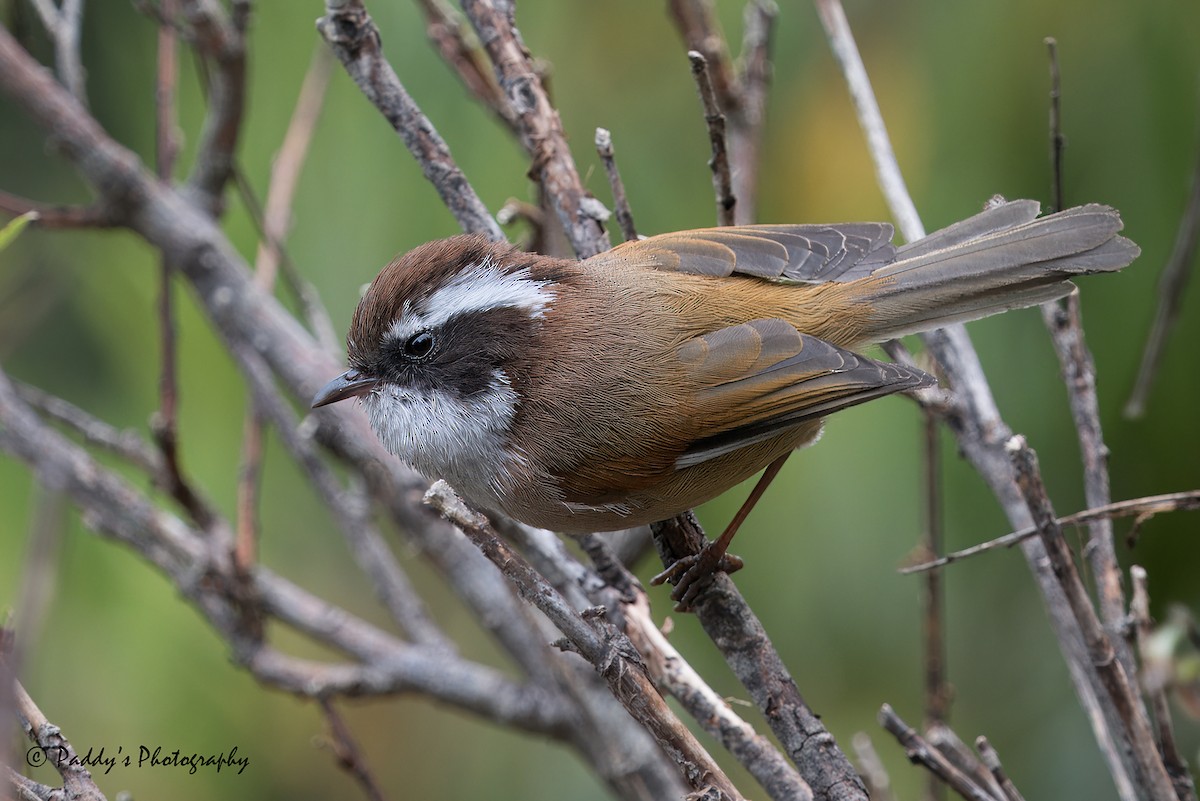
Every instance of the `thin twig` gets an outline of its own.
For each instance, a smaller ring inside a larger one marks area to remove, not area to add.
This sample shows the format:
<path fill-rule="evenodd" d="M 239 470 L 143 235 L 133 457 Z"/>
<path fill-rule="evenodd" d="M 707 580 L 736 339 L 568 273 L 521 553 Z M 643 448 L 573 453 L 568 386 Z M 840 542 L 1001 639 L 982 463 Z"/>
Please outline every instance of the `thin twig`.
<path fill-rule="evenodd" d="M 648 596 L 634 576 L 624 567 L 601 537 L 594 535 L 583 540 L 583 548 L 594 561 L 606 588 L 615 589 L 621 597 L 617 603 L 623 628 L 644 659 L 650 675 L 658 686 L 672 695 L 708 734 L 718 741 L 750 772 L 771 798 L 778 800 L 812 801 L 812 791 L 795 770 L 767 738 L 757 734 L 749 724 L 736 714 L 728 702 L 715 692 L 671 644 L 662 630 L 653 623 Z"/>
<path fill-rule="evenodd" d="M 986 789 L 976 784 L 973 779 L 955 767 L 936 749 L 931 746 L 920 734 L 901 719 L 888 704 L 884 704 L 879 713 L 879 721 L 881 726 L 895 737 L 904 748 L 908 759 L 915 764 L 920 764 L 935 774 L 950 787 L 969 801 L 996 801 Z"/>
<path fill-rule="evenodd" d="M 734 210 L 738 199 L 733 195 L 725 132 L 725 115 L 721 112 L 705 57 L 697 50 L 687 52 L 693 77 L 696 83 L 702 104 L 709 137 L 712 155 L 709 162 L 716 199 L 718 225 L 726 226 L 734 224 Z"/>
<path fill-rule="evenodd" d="M 173 268 L 164 254 L 160 259 L 159 292 L 157 306 L 160 348 L 159 406 L 151 421 L 151 431 L 162 456 L 166 489 L 203 527 L 213 520 L 211 510 L 200 502 L 182 470 L 178 445 L 178 415 L 177 340 L 173 296 Z M 164 183 L 169 183 L 178 150 L 178 142 L 175 130 L 175 91 L 177 80 L 177 31 L 170 24 L 160 24 L 158 34 L 158 51 L 155 90 L 155 106 L 156 176 Z M 169 20 L 178 14 L 174 0 L 163 0 L 162 13 Z"/>
<path fill-rule="evenodd" d="M 986 737 L 981 735 L 976 740 L 976 747 L 984 763 L 988 768 L 1003 794 L 1003 801 L 1024 801 L 1022 796 L 1009 778 L 1000 761 L 998 754 Z"/>
<path fill-rule="evenodd" d="M 596 149 L 606 171 L 613 197 L 614 213 L 625 241 L 632 241 L 638 238 L 636 229 L 623 182 L 616 164 L 611 132 L 604 128 L 597 128 L 595 136 Z"/>
<path fill-rule="evenodd" d="M 670 710 L 652 684 L 636 651 L 625 636 L 608 627 L 602 627 L 594 616 L 589 620 L 580 615 L 528 562 L 497 537 L 486 519 L 464 505 L 443 481 L 435 482 L 426 496 L 427 502 L 463 531 L 514 585 L 521 596 L 538 607 L 566 636 L 571 648 L 596 667 L 620 702 L 654 737 L 666 755 L 677 764 L 685 780 L 695 791 L 718 790 L 721 798 L 740 799 L 741 795 L 694 737 Z"/>
<path fill-rule="evenodd" d="M 1154 319 L 1146 340 L 1142 358 L 1131 394 L 1124 408 L 1126 418 L 1139 419 L 1144 413 L 1150 391 L 1158 371 L 1167 340 L 1181 312 L 1183 296 L 1195 265 L 1197 252 L 1200 248 L 1200 135 L 1198 135 L 1195 160 L 1190 189 L 1171 253 L 1159 279 L 1157 304 Z"/>
<path fill-rule="evenodd" d="M 570 153 L 560 118 L 550 101 L 541 77 L 514 24 L 512 4 L 495 0 L 463 0 L 463 9 L 494 66 L 498 81 L 516 118 L 519 139 L 532 161 L 530 175 L 545 192 L 572 247 L 580 258 L 586 258 L 608 249 L 610 245 L 602 224 L 608 217 L 607 209 L 586 191 Z"/>
<path fill-rule="evenodd" d="M 972 780 L 978 786 L 983 788 L 996 798 L 1000 797 L 1001 791 L 990 771 L 977 755 L 967 746 L 949 726 L 940 723 L 927 728 L 925 734 L 926 740 L 953 765 Z M 938 781 L 939 786 L 945 789 L 945 783 Z"/>
<path fill-rule="evenodd" d="M 48 228 L 105 228 L 121 224 L 107 203 L 91 205 L 59 205 L 42 203 L 0 190 L 0 212 L 13 216 L 17 216 L 34 211 L 38 216 L 34 224 Z"/>
<path fill-rule="evenodd" d="M 1163 682 L 1149 680 L 1145 673 L 1149 668 L 1152 661 L 1148 656 L 1152 634 L 1147 574 L 1143 567 L 1135 565 L 1130 568 L 1132 587 L 1132 598 L 1130 612 L 1134 628 L 1137 647 L 1141 656 L 1143 671 L 1141 687 L 1153 714 L 1155 735 L 1166 769 L 1172 780 L 1179 801 L 1197 801 L 1196 789 L 1185 759 L 1180 752 L 1176 741 L 1170 707 Z"/>
<path fill-rule="evenodd" d="M 1015 529 L 1031 525 L 1032 513 L 1014 482 L 1013 466 L 1003 447 L 1012 433 L 1001 417 L 980 362 L 963 325 L 957 324 L 920 335 L 954 392 L 951 402 L 942 404 L 946 423 L 955 435 L 960 450 L 987 483 Z M 1074 685 L 1123 801 L 1138 799 L 1136 769 L 1124 744 L 1121 723 L 1111 705 L 1101 702 L 1105 691 L 1074 618 L 1070 615 L 1060 585 L 1052 573 L 1039 540 L 1030 540 L 1022 545 L 1026 561 L 1038 585 Z M 843 69 L 876 169 L 881 189 L 906 240 L 913 241 L 924 235 L 924 228 L 904 184 L 874 94 L 839 0 L 815 0 L 836 57 Z"/>
<path fill-rule="evenodd" d="M 1136 516 L 1140 521 L 1166 512 L 1200 510 L 1200 489 L 1138 498 L 1114 502 L 1100 507 L 1088 509 L 1056 519 L 1057 526 L 1064 527 L 1084 524 L 1100 519 L 1111 519 Z M 938 568 L 969 557 L 1001 548 L 1011 547 L 1037 535 L 1038 527 L 1032 526 L 1005 535 L 958 551 L 952 552 L 936 559 L 902 567 L 899 572 L 904 575 Z"/>
<path fill-rule="evenodd" d="M 1065 140 L 1062 132 L 1061 115 L 1061 88 L 1060 71 L 1057 53 L 1057 41 L 1052 37 L 1046 37 L 1043 42 L 1047 46 L 1050 74 L 1049 112 L 1051 183 L 1052 212 L 1064 210 L 1063 159 Z"/>
<path fill-rule="evenodd" d="M 1055 348 L 1079 442 L 1083 465 L 1085 500 L 1090 509 L 1111 503 L 1107 447 L 1104 440 L 1100 417 L 1094 360 L 1085 340 L 1079 294 L 1077 290 L 1061 300 L 1043 304 L 1040 311 Z M 1100 614 L 1127 675 L 1135 676 L 1135 665 L 1131 648 L 1120 632 L 1125 623 L 1125 602 L 1120 569 L 1116 558 L 1111 520 L 1104 518 L 1089 524 L 1089 538 L 1085 552 L 1096 583 Z M 1050 68 L 1050 131 L 1053 211 L 1064 209 L 1063 160 L 1065 141 L 1062 130 L 1060 104 L 1061 99 L 1060 72 L 1055 39 L 1046 38 Z"/>
<path fill-rule="evenodd" d="M 766 116 L 766 99 L 771 77 L 770 50 L 773 31 L 778 9 L 772 0 L 750 0 L 745 7 L 742 49 L 736 65 L 730 58 L 727 40 L 717 20 L 713 0 L 670 0 L 669 9 L 672 20 L 680 32 L 687 50 L 700 52 L 708 64 L 717 104 L 726 117 L 727 160 L 731 181 L 730 195 L 738 200 L 733 209 L 733 224 L 748 224 L 755 221 L 761 140 Z"/>
<path fill-rule="evenodd" d="M 246 99 L 246 68 L 245 35 L 250 9 L 249 0 L 232 0 L 228 13 L 220 0 L 182 0 L 182 13 L 188 24 L 192 39 L 206 62 L 216 66 L 207 73 L 207 112 L 197 147 L 197 155 L 184 189 L 195 203 L 213 217 L 220 216 L 224 208 L 223 193 L 235 170 L 235 154 L 240 137 Z"/>
<path fill-rule="evenodd" d="M 328 48 L 319 46 L 315 49 L 303 81 L 298 100 L 272 168 L 261 224 L 262 233 L 255 261 L 255 283 L 266 292 L 271 292 L 281 264 L 290 265 L 284 254 L 282 242 L 290 225 L 292 204 L 299 178 L 319 116 L 332 68 L 332 58 Z M 263 419 L 252 397 L 248 402 L 244 423 L 238 486 L 235 560 L 241 571 L 247 571 L 257 558 L 257 512 L 259 483 L 262 471 Z M 314 334 L 331 327 L 313 323 L 319 320 L 328 321 L 328 315 L 319 303 L 314 307 L 303 302 L 305 295 L 300 293 L 301 299 Z"/>
<path fill-rule="evenodd" d="M 864 732 L 857 732 L 852 738 L 852 745 L 862 777 L 869 792 L 869 797 L 874 801 L 896 801 L 895 796 L 892 791 L 890 777 L 882 760 L 875 749 L 869 736 Z"/>
<path fill-rule="evenodd" d="M 516 133 L 516 122 L 514 114 L 477 46 L 468 42 L 457 14 L 442 0 L 417 0 L 425 16 L 427 36 L 435 45 L 443 59 L 455 72 L 473 97 L 494 114 L 512 131 Z"/>
<path fill-rule="evenodd" d="M 53 766 L 63 781 L 62 791 L 60 796 L 81 801 L 105 801 L 105 797 L 93 781 L 90 773 L 83 765 L 71 744 L 59 727 L 49 722 L 40 709 L 19 682 L 14 682 L 13 690 L 14 704 L 24 731 L 29 740 L 37 745 L 44 755 L 45 761 Z"/>
<path fill-rule="evenodd" d="M 318 20 L 317 27 L 364 95 L 385 117 L 400 136 L 443 201 L 465 232 L 484 234 L 494 241 L 504 241 L 503 232 L 454 161 L 445 142 L 406 91 L 391 66 L 383 56 L 379 31 L 360 0 L 326 0 L 326 15 Z"/>
<path fill-rule="evenodd" d="M 318 701 L 329 728 L 330 736 L 326 741 L 334 754 L 340 767 L 352 776 L 361 787 L 367 798 L 373 801 L 385 801 L 385 797 L 377 781 L 366 763 L 364 755 L 354 740 L 348 727 L 334 706 L 331 700 L 323 697 Z"/>
<path fill-rule="evenodd" d="M 1133 690 L 1131 679 L 1116 656 L 1112 641 L 1099 620 L 1053 512 L 1038 470 L 1036 455 L 1026 444 L 1022 436 L 1016 435 L 1005 445 L 1012 458 L 1018 484 L 1032 513 L 1053 572 L 1059 582 L 1066 600 L 1081 632 L 1091 660 L 1108 695 L 1108 699 L 1120 720 L 1139 775 L 1139 785 L 1149 798 L 1159 801 L 1172 801 L 1175 797 L 1174 789 L 1154 742 L 1145 711 Z"/>
<path fill-rule="evenodd" d="M 944 587 L 941 573 L 935 570 L 925 573 L 921 596 L 925 710 L 925 729 L 944 724 L 948 721 L 951 697 L 947 677 L 946 663 L 947 655 L 944 633 Z M 937 415 L 930 409 L 925 409 L 923 416 L 923 448 L 925 503 L 925 528 L 920 549 L 934 557 L 943 551 L 941 463 Z M 945 784 L 931 773 L 927 790 L 928 797 L 939 801 L 945 797 Z"/>
<path fill-rule="evenodd" d="M 31 0 L 54 45 L 57 74 L 64 85 L 82 104 L 87 105 L 86 86 L 86 72 L 82 64 L 80 42 L 82 23 L 83 0 L 62 0 L 61 7 L 56 6 L 53 0 Z"/>
<path fill-rule="evenodd" d="M 832 52 L 842 68 L 875 166 L 877 180 L 899 229 L 907 241 L 911 242 L 924 237 L 925 231 L 898 165 L 883 118 L 842 6 L 840 0 L 814 0 L 821 21 L 831 45 Z"/>
<path fill-rule="evenodd" d="M 702 626 L 751 697 L 818 801 L 834 798 L 867 800 L 867 795 L 861 779 L 817 714 L 807 705 L 759 620 L 727 574 L 717 573 L 694 601 L 692 608 Z M 687 554 L 699 553 L 707 541 L 694 516 L 688 513 L 668 521 L 653 525 L 654 542 L 664 566 L 668 566 Z"/>
<path fill-rule="evenodd" d="M 162 481 L 163 464 L 161 454 L 134 429 L 118 429 L 64 400 L 29 385 L 14 382 L 17 397 L 47 418 L 81 436 L 86 443 L 114 454 L 131 464 L 158 482 Z"/>

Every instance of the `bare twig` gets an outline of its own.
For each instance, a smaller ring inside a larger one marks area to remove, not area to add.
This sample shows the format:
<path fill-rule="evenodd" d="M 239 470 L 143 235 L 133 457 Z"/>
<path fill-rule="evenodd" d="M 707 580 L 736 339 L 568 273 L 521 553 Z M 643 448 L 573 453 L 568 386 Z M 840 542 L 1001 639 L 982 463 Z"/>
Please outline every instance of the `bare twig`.
<path fill-rule="evenodd" d="M 267 290 L 273 285 L 283 256 L 282 245 L 291 224 L 291 208 L 301 173 L 324 102 L 325 95 L 332 69 L 330 49 L 318 46 L 314 51 L 303 80 L 298 98 L 279 150 L 273 162 L 262 217 L 262 239 L 259 244 L 255 261 L 256 282 Z"/>
<path fill-rule="evenodd" d="M 1019 434 L 1012 438 L 1006 446 L 1012 458 L 1018 484 L 1029 506 L 1054 574 L 1061 586 L 1067 603 L 1084 639 L 1091 662 L 1098 674 L 1111 704 L 1122 724 L 1139 776 L 1138 786 L 1149 798 L 1168 801 L 1175 798 L 1174 788 L 1156 749 L 1145 712 L 1130 683 L 1130 678 L 1117 658 L 1112 642 L 1099 620 L 1054 515 L 1039 474 L 1035 455 Z"/>
<path fill-rule="evenodd" d="M 717 205 L 717 217 L 719 226 L 734 225 L 734 210 L 737 200 L 733 193 L 731 181 L 725 134 L 725 115 L 720 111 L 706 59 L 699 51 L 688 51 L 693 77 L 696 82 L 704 111 L 712 155 L 709 162 Z"/>
<path fill-rule="evenodd" d="M 1094 359 L 1085 341 L 1079 294 L 1076 290 L 1062 300 L 1042 305 L 1041 312 L 1055 348 L 1079 442 L 1083 465 L 1085 498 L 1088 508 L 1104 506 L 1112 501 L 1107 463 L 1108 453 L 1101 426 Z M 1103 518 L 1090 524 L 1088 545 L 1085 550 L 1097 587 L 1100 614 L 1127 675 L 1135 676 L 1135 664 L 1129 644 L 1120 633 L 1125 621 L 1125 599 L 1115 552 L 1111 519 Z M 1061 93 L 1057 44 L 1053 38 L 1047 38 L 1050 72 L 1050 140 L 1053 204 L 1056 211 L 1064 208 L 1063 159 L 1065 140 L 1062 132 L 1060 107 Z"/>
<path fill-rule="evenodd" d="M 240 136 L 246 97 L 245 33 L 250 10 L 249 0 L 233 0 L 228 13 L 220 0 L 181 0 L 183 15 L 189 26 L 191 36 L 199 51 L 215 68 L 208 72 L 207 94 L 208 110 L 198 144 L 196 158 L 186 184 L 186 192 L 191 200 L 215 218 L 224 210 L 223 194 L 225 187 L 234 174 L 236 149 Z"/>
<path fill-rule="evenodd" d="M 339 766 L 353 777 L 362 788 L 365 795 L 372 801 L 384 801 L 385 798 L 377 781 L 367 765 L 361 750 L 355 742 L 348 727 L 330 700 L 322 697 L 318 701 L 329 727 L 330 736 L 326 741 L 337 759 Z"/>
<path fill-rule="evenodd" d="M 1003 801 L 1025 801 L 1004 770 L 997 753 L 986 737 L 981 736 L 976 739 L 976 747 L 998 786 L 1003 794 Z"/>
<path fill-rule="evenodd" d="M 1178 801 L 1195 801 L 1197 797 L 1194 782 L 1176 742 L 1171 713 L 1163 682 L 1150 680 L 1146 673 L 1150 668 L 1153 660 L 1147 658 L 1152 626 L 1146 569 L 1135 564 L 1130 570 L 1133 591 L 1130 612 L 1134 627 L 1137 646 L 1142 659 L 1143 669 L 1141 685 L 1153 714 L 1156 740 L 1168 773 L 1173 781 Z"/>
<path fill-rule="evenodd" d="M 736 714 L 727 701 L 717 694 L 672 646 L 661 629 L 654 624 L 647 595 L 638 582 L 620 562 L 600 537 L 585 538 L 583 546 L 596 564 L 608 587 L 613 587 L 626 596 L 619 602 L 619 611 L 624 629 L 644 660 L 650 675 L 658 686 L 675 697 L 701 727 L 724 746 L 754 777 L 773 800 L 812 801 L 812 791 L 795 770 L 768 739 L 757 734 L 751 726 Z"/>
<path fill-rule="evenodd" d="M 607 174 L 613 198 L 614 212 L 625 241 L 637 240 L 638 236 L 622 179 L 616 164 L 611 132 L 603 128 L 597 128 L 595 138 L 596 149 Z"/>
<path fill-rule="evenodd" d="M 935 748 L 956 768 L 971 779 L 973 783 L 989 792 L 994 798 L 1000 798 L 1002 792 L 988 768 L 981 760 L 957 735 L 949 726 L 939 723 L 925 729 L 925 738 Z M 944 790 L 945 784 L 939 781 L 938 783 Z"/>
<path fill-rule="evenodd" d="M 445 142 L 406 91 L 382 53 L 380 33 L 360 0 L 326 0 L 326 16 L 318 20 L 317 28 L 366 97 L 385 117 L 401 137 L 442 200 L 464 231 L 484 234 L 494 241 L 504 241 L 503 233 L 454 161 Z"/>
<path fill-rule="evenodd" d="M 87 801 L 105 801 L 105 797 L 93 781 L 89 772 L 83 765 L 71 744 L 59 727 L 49 722 L 33 700 L 19 683 L 14 682 L 13 693 L 16 709 L 26 736 L 41 749 L 47 763 L 51 763 L 63 781 L 62 791 L 56 796 Z M 27 780 L 18 786 L 40 798 L 52 798 L 54 794 L 42 794 L 43 786 Z"/>
<path fill-rule="evenodd" d="M 925 230 L 909 194 L 888 135 L 884 121 L 840 0 L 815 0 L 815 5 L 835 56 L 844 74 L 875 165 L 877 180 L 900 230 L 907 241 L 911 242 L 924 236 Z"/>
<path fill-rule="evenodd" d="M 255 281 L 260 288 L 270 293 L 281 265 L 291 268 L 282 245 L 291 221 L 291 207 L 299 177 L 320 112 L 332 67 L 332 58 L 327 47 L 318 47 L 314 52 L 279 152 L 272 167 L 265 207 L 261 221 L 262 235 L 255 260 Z M 258 487 L 262 468 L 263 420 L 255 401 L 251 399 L 244 419 L 241 464 L 239 468 L 236 561 L 241 570 L 247 570 L 256 559 Z M 289 283 L 296 289 L 312 329 L 331 352 L 335 350 L 328 315 L 321 303 L 308 303 L 309 294 L 294 270 L 288 269 Z"/>
<path fill-rule="evenodd" d="M 758 158 L 766 112 L 766 98 L 771 76 L 770 54 L 771 36 L 778 11 L 772 0 L 750 0 L 745 9 L 742 51 L 736 66 L 730 59 L 728 45 L 718 22 L 712 0 L 670 0 L 669 10 L 688 50 L 700 53 L 708 64 L 717 106 L 726 117 L 727 125 L 728 165 L 731 177 L 730 197 L 738 198 L 733 210 L 733 224 L 748 224 L 754 222 L 759 170 Z"/>
<path fill-rule="evenodd" d="M 465 533 L 515 586 L 522 597 L 534 604 L 565 634 L 571 648 L 593 665 L 608 682 L 613 693 L 634 718 L 647 728 L 663 750 L 678 766 L 685 780 L 696 792 L 716 788 L 722 798 L 741 799 L 740 795 L 717 765 L 667 706 L 648 677 L 637 653 L 626 637 L 610 627 L 604 628 L 593 615 L 590 620 L 577 613 L 556 590 L 519 555 L 498 538 L 485 518 L 465 506 L 445 483 L 435 482 L 426 497 L 427 501 Z"/>
<path fill-rule="evenodd" d="M 426 18 L 426 32 L 445 62 L 452 67 L 472 96 L 496 116 L 512 131 L 516 132 L 515 116 L 478 47 L 468 42 L 457 14 L 442 0 L 417 0 Z"/>
<path fill-rule="evenodd" d="M 818 801 L 830 799 L 867 799 L 866 791 L 859 776 L 820 719 L 806 703 L 758 619 L 727 574 L 717 573 L 695 601 L 692 609 L 703 627 L 750 695 Z M 690 513 L 651 527 L 663 566 L 672 565 L 680 556 L 699 552 L 707 539 Z"/>
<path fill-rule="evenodd" d="M 519 139 L 532 160 L 531 175 L 545 192 L 552 205 L 572 247 L 580 258 L 586 258 L 607 249 L 610 245 L 601 223 L 609 216 L 606 208 L 585 190 L 569 150 L 559 116 L 553 107 L 529 53 L 515 27 L 512 4 L 492 0 L 464 0 L 463 8 L 494 66 L 498 81 L 516 118 Z"/>
<path fill-rule="evenodd" d="M 34 211 L 38 216 L 34 224 L 48 228 L 86 228 L 90 227 L 103 228 L 116 226 L 120 223 L 110 206 L 104 203 L 84 206 L 67 206 L 41 203 L 0 190 L 0 211 L 13 216 L 17 216 Z"/>
<path fill-rule="evenodd" d="M 1064 210 L 1063 163 L 1063 154 L 1065 143 L 1061 122 L 1061 89 L 1060 72 L 1057 51 L 1057 41 L 1052 37 L 1046 37 L 1043 43 L 1047 46 L 1050 71 L 1049 111 L 1051 182 L 1051 191 L 1052 211 Z"/>
<path fill-rule="evenodd" d="M 1063 527 L 1083 524 L 1100 519 L 1112 519 L 1131 516 L 1144 520 L 1158 514 L 1177 511 L 1190 511 L 1200 509 L 1200 490 L 1194 490 L 1132 499 L 1110 503 L 1100 507 L 1089 509 L 1057 519 L 1058 526 Z M 905 574 L 920 572 L 940 567 L 985 552 L 1015 545 L 1037 535 L 1038 527 L 1032 526 L 974 546 L 944 555 L 936 559 L 902 567 L 899 572 Z"/>
<path fill-rule="evenodd" d="M 1158 287 L 1158 301 L 1154 319 L 1147 338 L 1135 383 L 1124 409 L 1125 417 L 1137 419 L 1143 415 L 1150 391 L 1159 367 L 1166 342 L 1182 308 L 1182 300 L 1200 248 L 1200 136 L 1198 136 L 1196 160 L 1191 179 L 1190 191 L 1180 221 L 1172 251 L 1160 276 Z"/>
<path fill-rule="evenodd" d="M 61 6 L 56 6 L 53 0 L 31 0 L 54 45 L 57 73 L 64 86 L 83 104 L 87 105 L 86 88 L 86 72 L 82 64 L 80 46 L 80 38 L 82 23 L 83 0 L 61 0 Z"/>
<path fill-rule="evenodd" d="M 92 416 L 83 410 L 66 401 L 29 385 L 14 382 L 16 393 L 20 399 L 43 415 L 82 437 L 86 443 L 113 453 L 139 469 L 152 478 L 160 481 L 163 468 L 161 454 L 136 431 L 129 429 L 120 430 Z"/>
<path fill-rule="evenodd" d="M 906 755 L 911 762 L 922 765 L 939 777 L 950 787 L 969 801 L 996 801 L 987 789 L 976 784 L 974 780 L 955 767 L 936 749 L 931 746 L 920 734 L 901 719 L 888 704 L 884 704 L 879 713 L 879 722 L 904 747 Z"/>
<path fill-rule="evenodd" d="M 177 427 L 178 423 L 177 340 L 173 298 L 173 268 L 165 255 L 160 257 L 160 278 L 157 308 L 160 339 L 159 407 L 151 421 L 151 431 L 162 455 L 164 487 L 203 527 L 212 521 L 212 512 L 198 497 L 185 477 L 180 462 Z M 175 90 L 177 79 L 177 32 L 173 26 L 164 22 L 159 25 L 157 69 L 155 89 L 156 175 L 164 184 L 169 183 L 178 149 L 178 142 L 175 130 Z M 177 12 L 174 0 L 164 0 L 161 10 L 165 18 L 173 19 Z"/>
<path fill-rule="evenodd" d="M 922 625 L 925 707 L 925 729 L 947 722 L 951 698 L 946 669 L 946 648 L 944 636 L 944 589 L 941 573 L 937 570 L 926 573 L 922 589 Z M 923 424 L 923 448 L 926 524 L 920 548 L 934 557 L 943 550 L 941 463 L 940 457 L 937 415 L 930 409 L 925 409 Z M 927 795 L 935 800 L 945 798 L 945 785 L 931 773 Z"/>
<path fill-rule="evenodd" d="M 861 774 L 869 792 L 869 797 L 874 801 L 896 801 L 891 789 L 890 777 L 869 736 L 864 732 L 857 732 L 852 739 L 852 744 Z"/>
<path fill-rule="evenodd" d="M 1000 416 L 982 367 L 962 324 L 924 333 L 921 337 L 954 391 L 952 402 L 944 405 L 945 421 L 955 435 L 960 450 L 988 484 L 1014 528 L 1026 528 L 1032 521 L 1031 511 L 1015 484 L 1013 467 L 1003 447 L 1012 432 Z M 1071 614 L 1039 540 L 1030 540 L 1021 547 L 1041 592 L 1073 682 L 1111 772 L 1120 797 L 1126 801 L 1145 798 L 1137 790 L 1139 779 L 1121 728 L 1123 724 L 1110 704 L 1103 703 L 1104 683 L 1093 664 L 1076 620 Z M 879 184 L 905 239 L 913 242 L 925 233 L 904 183 L 869 81 L 839 0 L 814 0 L 845 75 L 876 167 Z"/>

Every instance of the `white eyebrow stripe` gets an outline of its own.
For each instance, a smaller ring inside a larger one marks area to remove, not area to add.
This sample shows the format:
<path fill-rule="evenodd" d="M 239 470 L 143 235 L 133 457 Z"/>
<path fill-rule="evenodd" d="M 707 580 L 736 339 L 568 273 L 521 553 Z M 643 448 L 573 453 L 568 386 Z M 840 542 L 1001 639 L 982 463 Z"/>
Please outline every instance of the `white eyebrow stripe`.
<path fill-rule="evenodd" d="M 385 339 L 404 340 L 421 330 L 434 329 L 458 315 L 500 308 L 525 308 L 533 319 L 542 319 L 555 294 L 547 287 L 551 282 L 532 279 L 528 268 L 505 273 L 489 256 L 480 263 L 467 265 L 447 283 L 435 291 L 423 305 L 424 313 L 409 313 L 408 303 L 400 316 L 385 333 Z"/>

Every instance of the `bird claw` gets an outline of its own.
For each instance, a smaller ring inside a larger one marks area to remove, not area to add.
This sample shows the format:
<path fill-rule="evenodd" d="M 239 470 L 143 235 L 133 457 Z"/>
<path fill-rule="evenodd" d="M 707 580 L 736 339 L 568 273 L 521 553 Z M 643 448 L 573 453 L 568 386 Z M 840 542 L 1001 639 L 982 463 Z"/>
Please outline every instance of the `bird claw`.
<path fill-rule="evenodd" d="M 738 556 L 720 551 L 714 547 L 715 543 L 708 543 L 699 553 L 682 557 L 651 579 L 650 584 L 656 586 L 669 582 L 675 584 L 670 597 L 676 602 L 675 611 L 685 612 L 690 610 L 694 601 L 717 573 L 722 572 L 729 574 L 741 569 L 745 562 Z"/>

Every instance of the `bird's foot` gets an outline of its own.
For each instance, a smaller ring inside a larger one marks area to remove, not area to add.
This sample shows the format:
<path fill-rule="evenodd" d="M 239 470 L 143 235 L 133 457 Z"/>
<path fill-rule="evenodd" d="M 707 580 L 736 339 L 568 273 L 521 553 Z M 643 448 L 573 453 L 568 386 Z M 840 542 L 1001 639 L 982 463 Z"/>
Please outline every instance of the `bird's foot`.
<path fill-rule="evenodd" d="M 670 597 L 676 602 L 675 611 L 682 612 L 689 611 L 700 593 L 717 573 L 722 572 L 729 574 L 741 569 L 745 562 L 738 556 L 728 553 L 715 542 L 710 542 L 698 553 L 680 558 L 667 568 L 652 578 L 650 583 L 655 586 L 670 582 L 675 585 Z"/>

